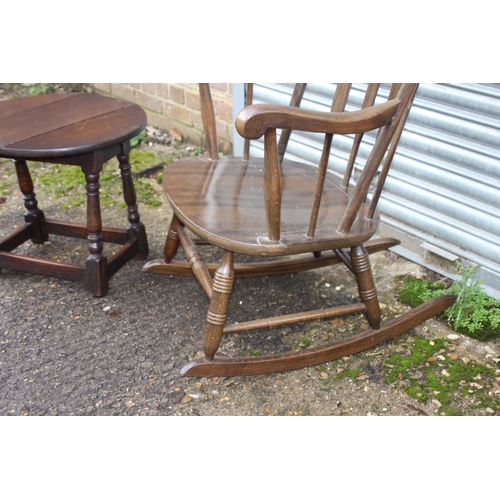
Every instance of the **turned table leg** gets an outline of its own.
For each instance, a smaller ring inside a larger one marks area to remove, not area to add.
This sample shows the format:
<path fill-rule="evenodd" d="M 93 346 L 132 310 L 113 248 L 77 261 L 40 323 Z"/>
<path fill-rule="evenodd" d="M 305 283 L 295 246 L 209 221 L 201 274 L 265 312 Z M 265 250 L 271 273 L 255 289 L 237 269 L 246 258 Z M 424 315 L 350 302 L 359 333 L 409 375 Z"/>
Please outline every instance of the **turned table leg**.
<path fill-rule="evenodd" d="M 122 180 L 124 200 L 127 206 L 128 218 L 129 223 L 128 232 L 131 237 L 137 237 L 139 244 L 139 253 L 136 258 L 146 259 L 149 251 L 146 233 L 144 225 L 140 221 L 140 217 L 137 204 L 137 199 L 132 177 L 131 166 L 129 160 L 130 144 L 126 143 L 121 145 L 121 151 L 118 157 Z"/>
<path fill-rule="evenodd" d="M 43 211 L 38 208 L 38 203 L 36 197 L 32 180 L 26 161 L 22 160 L 14 160 L 18 181 L 20 189 L 23 194 L 24 205 L 26 209 L 25 216 L 25 222 L 31 225 L 33 233 L 31 240 L 34 243 L 43 243 L 48 240 L 48 235 L 44 223 L 44 216 Z"/>
<path fill-rule="evenodd" d="M 87 223 L 89 255 L 86 262 L 86 285 L 87 291 L 95 296 L 102 296 L 106 294 L 109 288 L 108 279 L 107 258 L 103 255 L 102 228 L 102 223 L 100 206 L 99 185 L 100 173 L 86 173 L 87 213 Z"/>

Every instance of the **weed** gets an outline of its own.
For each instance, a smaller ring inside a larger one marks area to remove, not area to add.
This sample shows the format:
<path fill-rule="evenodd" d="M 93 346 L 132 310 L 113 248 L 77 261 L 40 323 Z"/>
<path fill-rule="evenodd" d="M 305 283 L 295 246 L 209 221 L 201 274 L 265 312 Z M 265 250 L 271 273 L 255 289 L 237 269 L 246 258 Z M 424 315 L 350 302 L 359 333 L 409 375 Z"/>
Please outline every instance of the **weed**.
<path fill-rule="evenodd" d="M 414 307 L 432 298 L 447 294 L 453 294 L 457 296 L 456 302 L 443 313 L 452 327 L 457 331 L 476 339 L 485 341 L 500 337 L 500 302 L 487 294 L 481 286 L 483 282 L 476 279 L 474 272 L 479 266 L 472 266 L 468 268 L 459 263 L 458 271 L 463 277 L 459 280 L 455 281 L 448 288 L 441 282 L 432 283 L 428 281 L 414 278 L 403 278 L 404 286 L 398 295 L 402 302 Z"/>
<path fill-rule="evenodd" d="M 29 87 L 29 94 L 33 96 L 34 96 L 47 93 L 50 89 L 51 88 L 51 84 L 43 83 L 34 83 L 36 84 L 31 84 Z"/>
<path fill-rule="evenodd" d="M 138 146 L 140 142 L 146 142 L 147 138 L 146 134 L 144 131 L 142 132 L 130 140 L 131 147 L 134 148 Z"/>
<path fill-rule="evenodd" d="M 261 356 L 262 354 L 263 353 L 259 350 L 252 350 L 249 352 L 250 356 Z"/>

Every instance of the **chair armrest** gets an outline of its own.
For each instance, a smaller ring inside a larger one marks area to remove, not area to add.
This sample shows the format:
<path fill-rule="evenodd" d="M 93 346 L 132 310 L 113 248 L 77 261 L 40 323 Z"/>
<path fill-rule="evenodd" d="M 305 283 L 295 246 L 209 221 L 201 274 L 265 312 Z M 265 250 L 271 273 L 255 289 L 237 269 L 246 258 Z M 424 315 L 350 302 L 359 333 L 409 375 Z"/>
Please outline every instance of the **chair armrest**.
<path fill-rule="evenodd" d="M 244 108 L 236 117 L 236 127 L 239 134 L 243 137 L 249 139 L 257 139 L 263 136 L 268 128 L 274 128 L 333 134 L 348 134 L 363 133 L 381 127 L 389 122 L 401 101 L 394 99 L 382 104 L 351 112 L 319 112 L 299 109 L 294 107 L 265 104 L 250 105 Z"/>

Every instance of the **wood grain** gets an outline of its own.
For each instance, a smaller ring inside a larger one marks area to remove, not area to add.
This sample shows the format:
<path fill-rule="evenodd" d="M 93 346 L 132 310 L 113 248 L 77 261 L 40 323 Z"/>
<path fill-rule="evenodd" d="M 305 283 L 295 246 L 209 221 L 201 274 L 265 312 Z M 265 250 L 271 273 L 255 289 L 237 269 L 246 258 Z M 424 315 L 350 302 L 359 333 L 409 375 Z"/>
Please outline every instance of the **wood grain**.
<path fill-rule="evenodd" d="M 107 293 L 109 278 L 131 258 L 146 258 L 149 250 L 144 226 L 140 221 L 129 161 L 130 139 L 140 133 L 146 126 L 147 118 L 143 109 L 132 103 L 95 94 L 75 93 L 71 94 L 53 94 L 9 100 L 0 102 L 0 157 L 13 159 L 16 165 L 16 172 L 26 208 L 25 219 L 27 229 L 20 232 L 14 232 L 1 242 L 0 262 L 4 268 L 28 272 L 70 280 L 84 282 L 88 291 L 97 297 Z M 79 166 L 86 177 L 87 211 L 87 225 L 47 219 L 39 208 L 26 160 Z M 125 202 L 127 206 L 129 226 L 126 230 L 102 227 L 100 204 L 99 179 L 103 164 L 114 156 L 118 156 Z M 71 237 L 88 239 L 89 254 L 85 267 L 22 256 L 13 252 L 29 235 L 32 242 L 42 244 L 53 234 Z M 124 245 L 110 259 L 109 265 L 103 254 L 103 243 L 108 241 Z"/>

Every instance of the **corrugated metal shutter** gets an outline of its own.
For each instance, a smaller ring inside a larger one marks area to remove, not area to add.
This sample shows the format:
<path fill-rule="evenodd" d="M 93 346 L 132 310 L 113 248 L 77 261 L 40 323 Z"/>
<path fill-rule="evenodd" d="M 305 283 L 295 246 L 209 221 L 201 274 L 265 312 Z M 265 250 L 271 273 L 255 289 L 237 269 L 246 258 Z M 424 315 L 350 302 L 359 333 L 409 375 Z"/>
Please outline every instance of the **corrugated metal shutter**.
<path fill-rule="evenodd" d="M 491 288 L 500 292 L 500 84 L 421 84 L 400 143 L 379 207 L 385 227 L 409 235 L 414 241 L 431 244 L 464 260 L 482 265 L 479 276 Z M 322 135 L 294 132 L 289 143 L 289 156 L 317 163 L 321 155 Z M 289 84 L 255 84 L 253 101 L 288 105 L 293 85 Z M 301 107 L 328 111 L 335 88 L 335 84 L 309 84 Z M 352 138 L 339 136 L 334 139 L 335 152 L 331 158 L 329 168 L 339 172 L 343 172 Z M 423 250 L 409 244 L 397 250 L 404 255 L 425 264 L 422 258 Z M 347 109 L 359 108 L 362 98 L 363 84 L 355 85 Z M 251 154 L 261 156 L 263 152 L 262 142 L 252 143 Z M 362 148 L 360 155 L 362 163 L 367 156 Z M 368 135 L 365 144 L 369 145 L 374 139 Z M 387 89 L 382 86 L 381 95 L 387 95 Z"/>

